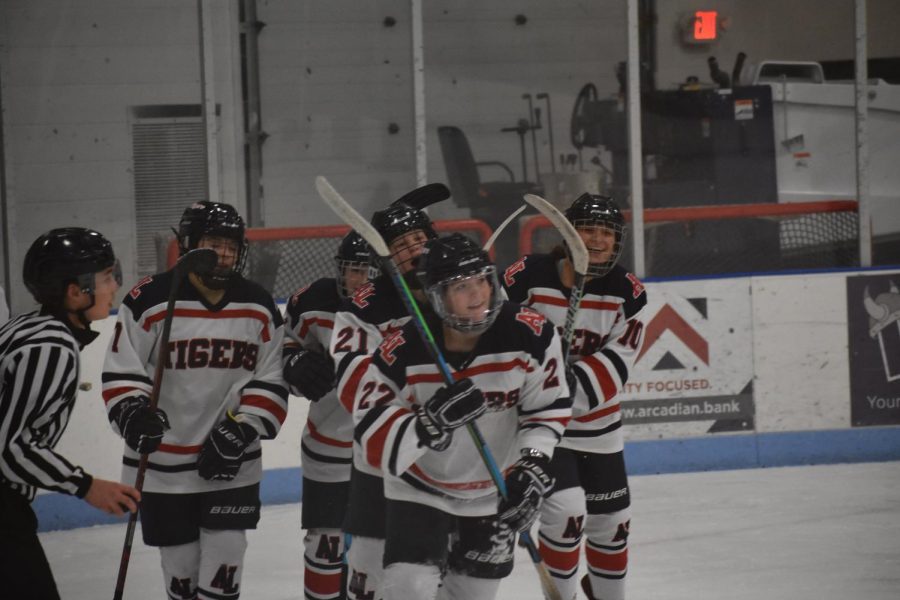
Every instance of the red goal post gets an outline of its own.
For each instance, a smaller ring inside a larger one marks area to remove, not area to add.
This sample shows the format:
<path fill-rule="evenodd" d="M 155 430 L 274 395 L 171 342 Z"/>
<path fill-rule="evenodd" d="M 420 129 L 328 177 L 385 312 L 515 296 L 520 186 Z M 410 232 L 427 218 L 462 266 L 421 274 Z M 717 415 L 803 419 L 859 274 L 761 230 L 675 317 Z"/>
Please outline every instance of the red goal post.
<path fill-rule="evenodd" d="M 334 258 L 341 239 L 350 231 L 346 224 L 288 228 L 248 228 L 246 234 L 249 244 L 249 251 L 245 273 L 246 277 L 261 284 L 277 299 L 286 299 L 301 287 L 323 277 L 335 277 Z M 481 220 L 473 219 L 435 220 L 435 229 L 441 233 L 460 232 L 470 236 L 484 244 L 491 235 L 491 228 Z M 167 247 L 167 264 L 171 269 L 178 257 L 178 247 L 174 238 Z"/>
<path fill-rule="evenodd" d="M 807 269 L 853 267 L 859 264 L 857 201 L 853 200 L 830 200 L 816 202 L 728 205 L 649 209 L 644 211 L 647 276 L 661 277 Z M 522 225 L 519 246 L 520 255 L 548 251 L 559 242 L 559 236 L 543 216 L 532 216 Z M 626 241 L 622 262 L 631 269 L 631 245 Z M 627 221 L 631 221 L 630 211 L 625 211 Z"/>

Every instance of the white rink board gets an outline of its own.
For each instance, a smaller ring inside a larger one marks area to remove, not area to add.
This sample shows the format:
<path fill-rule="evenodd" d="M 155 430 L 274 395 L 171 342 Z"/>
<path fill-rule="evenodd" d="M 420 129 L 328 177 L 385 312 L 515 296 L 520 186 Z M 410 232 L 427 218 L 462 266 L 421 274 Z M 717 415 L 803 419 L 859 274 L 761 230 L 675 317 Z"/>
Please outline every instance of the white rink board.
<path fill-rule="evenodd" d="M 750 277 L 653 283 L 647 285 L 653 314 L 664 298 L 710 343 L 710 365 L 705 365 L 679 338 L 667 331 L 659 337 L 659 348 L 650 347 L 634 371 L 633 382 L 663 380 L 652 368 L 662 359 L 664 343 L 693 379 L 704 379 L 736 394 L 752 377 L 756 432 L 772 432 L 845 429 L 850 427 L 846 292 L 845 279 L 857 272 L 808 275 Z M 91 382 L 92 390 L 80 392 L 70 424 L 58 447 L 61 453 L 99 477 L 119 478 L 122 441 L 113 434 L 106 419 L 101 398 L 100 371 L 112 328 L 113 318 L 94 326 L 102 334 L 83 354 L 81 382 Z M 306 399 L 291 398 L 287 421 L 278 439 L 264 444 L 264 467 L 268 469 L 300 466 L 299 440 L 307 410 Z M 628 439 L 666 439 L 697 436 L 708 430 L 709 421 L 625 426 Z M 707 320 L 699 316 L 688 298 L 707 298 Z M 641 395 L 631 392 L 624 398 L 666 397 L 658 393 Z M 896 268 L 883 273 L 900 273 Z"/>

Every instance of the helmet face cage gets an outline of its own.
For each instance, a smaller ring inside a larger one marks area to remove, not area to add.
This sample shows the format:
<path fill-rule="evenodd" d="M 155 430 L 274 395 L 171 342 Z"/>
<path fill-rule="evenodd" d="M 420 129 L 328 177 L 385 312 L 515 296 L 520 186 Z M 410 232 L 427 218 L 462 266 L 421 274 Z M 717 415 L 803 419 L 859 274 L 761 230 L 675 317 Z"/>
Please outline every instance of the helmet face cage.
<path fill-rule="evenodd" d="M 614 199 L 610 197 L 585 193 L 578 197 L 565 213 L 567 218 L 576 230 L 598 227 L 612 231 L 615 239 L 612 250 L 608 259 L 602 262 L 590 262 L 587 271 L 587 275 L 593 277 L 603 277 L 613 268 L 621 255 L 626 231 L 625 219 Z M 564 245 L 567 255 L 572 259 L 568 245 Z"/>
<path fill-rule="evenodd" d="M 336 278 L 338 286 L 338 292 L 343 296 L 350 296 L 354 291 L 348 284 L 347 270 L 366 270 L 368 281 L 379 277 L 380 270 L 373 262 L 373 252 L 368 244 L 356 231 L 351 231 L 341 241 L 337 254 L 334 258 L 336 269 Z"/>
<path fill-rule="evenodd" d="M 476 271 L 449 277 L 430 285 L 426 289 L 426 293 L 433 310 L 447 326 L 459 331 L 469 333 L 480 333 L 487 330 L 493 323 L 497 316 L 502 305 L 502 301 L 496 269 L 495 265 L 487 265 Z M 448 295 L 459 290 L 464 290 L 469 286 L 479 285 L 485 280 L 490 287 L 490 299 L 486 309 L 477 317 L 455 314 L 449 305 Z"/>
<path fill-rule="evenodd" d="M 38 237 L 27 252 L 23 267 L 23 279 L 27 288 L 38 303 L 46 306 L 61 307 L 68 284 L 75 283 L 83 293 L 93 296 L 95 292 L 96 274 L 112 267 L 116 282 L 121 285 L 122 279 L 121 268 L 110 243 L 100 232 L 78 227 L 53 229 Z"/>
<path fill-rule="evenodd" d="M 234 241 L 237 245 L 237 252 L 232 268 L 223 269 L 217 266 L 212 272 L 201 277 L 206 286 L 215 289 L 221 289 L 227 286 L 234 277 L 242 273 L 247 259 L 248 251 L 248 243 L 245 237 L 245 223 L 233 206 L 223 203 L 203 201 L 192 205 L 185 210 L 179 223 L 178 236 L 180 255 L 198 247 L 203 236 L 220 237 Z"/>
<path fill-rule="evenodd" d="M 460 331 L 479 333 L 488 329 L 496 318 L 502 304 L 502 299 L 495 266 L 485 251 L 473 241 L 465 236 L 458 233 L 428 241 L 418 266 L 418 277 L 435 312 L 447 326 Z M 448 299 L 449 294 L 464 298 L 466 292 L 473 294 L 478 290 L 471 286 L 481 285 L 485 280 L 490 288 L 490 299 L 482 314 L 474 318 L 470 315 L 455 314 L 451 308 Z"/>

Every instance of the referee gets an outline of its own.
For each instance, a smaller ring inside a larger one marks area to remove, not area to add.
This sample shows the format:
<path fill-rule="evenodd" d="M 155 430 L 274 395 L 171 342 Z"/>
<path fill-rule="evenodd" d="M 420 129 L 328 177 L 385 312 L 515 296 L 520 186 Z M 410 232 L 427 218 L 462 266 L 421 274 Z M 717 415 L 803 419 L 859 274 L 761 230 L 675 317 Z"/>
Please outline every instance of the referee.
<path fill-rule="evenodd" d="M 121 282 L 121 273 L 110 242 L 97 232 L 81 228 L 55 229 L 39 237 L 25 254 L 24 282 L 42 309 L 15 317 L 0 328 L 0 497 L 0 584 L 10 598 L 57 599 L 59 594 L 37 534 L 37 519 L 30 505 L 38 488 L 75 495 L 104 512 L 117 515 L 136 510 L 139 493 L 134 488 L 111 481 L 96 479 L 53 450 L 66 426 L 76 400 L 79 378 L 79 351 L 99 335 L 90 329 L 90 322 L 108 317 Z"/>

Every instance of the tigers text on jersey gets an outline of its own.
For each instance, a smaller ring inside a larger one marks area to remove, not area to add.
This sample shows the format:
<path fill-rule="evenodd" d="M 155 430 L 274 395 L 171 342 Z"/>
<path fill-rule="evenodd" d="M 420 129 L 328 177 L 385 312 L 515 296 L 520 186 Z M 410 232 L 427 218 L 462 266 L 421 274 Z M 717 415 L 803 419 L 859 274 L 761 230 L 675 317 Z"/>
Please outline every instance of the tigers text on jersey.
<path fill-rule="evenodd" d="M 643 339 L 643 314 L 647 299 L 643 284 L 633 275 L 617 264 L 606 276 L 589 280 L 585 285 L 583 297 L 575 321 L 570 360 L 579 383 L 573 399 L 573 417 L 559 446 L 579 451 L 609 453 L 621 451 L 624 445 L 618 395 L 626 383 Z M 560 328 L 564 325 L 570 292 L 561 282 L 556 258 L 551 255 L 529 255 L 510 265 L 504 273 L 503 282 L 510 299 L 531 307 L 548 317 Z"/>
<path fill-rule="evenodd" d="M 336 389 L 339 397 L 350 373 L 349 367 L 374 352 L 386 335 L 399 330 L 409 321 L 410 317 L 405 306 L 389 276 L 383 274 L 374 280 L 360 286 L 351 297 L 342 299 L 335 317 L 334 328 L 330 345 L 330 351 L 336 365 Z M 353 454 L 353 464 L 363 472 L 380 477 L 382 472 L 371 467 L 360 458 L 358 449 Z M 343 404 L 349 418 L 353 408 L 353 404 Z"/>
<path fill-rule="evenodd" d="M 272 439 L 286 418 L 287 392 L 282 373 L 283 320 L 270 295 L 258 285 L 240 278 L 229 288 L 217 306 L 210 306 L 189 281 L 183 282 L 175 304 L 168 348 L 169 352 L 159 396 L 159 407 L 167 413 L 171 426 L 166 432 L 158 451 L 150 455 L 144 489 L 151 492 L 186 493 L 247 486 L 259 482 L 261 475 L 261 451 L 259 441 L 250 446 L 237 476 L 231 481 L 206 481 L 198 476 L 196 462 L 202 445 L 215 425 L 224 419 L 229 410 L 256 429 L 262 439 Z M 124 299 L 105 361 L 103 375 L 103 396 L 108 412 L 125 397 L 151 394 L 153 376 L 157 365 L 157 341 L 161 334 L 172 273 L 162 273 L 140 281 Z M 123 481 L 134 481 L 139 455 L 125 446 Z"/>
<path fill-rule="evenodd" d="M 440 453 L 421 444 L 416 433 L 413 407 L 425 404 L 445 381 L 411 322 L 400 331 L 387 336 L 372 356 L 355 359 L 347 384 L 341 391 L 341 402 L 354 402 L 355 439 L 367 465 L 384 471 L 386 498 L 425 504 L 460 516 L 484 516 L 496 513 L 497 491 L 472 439 L 464 428 L 455 431 L 450 446 Z M 456 379 L 468 377 L 487 399 L 489 410 L 475 421 L 502 472 L 509 468 L 519 457 L 521 448 L 535 448 L 550 456 L 571 416 L 571 403 L 566 385 L 559 336 L 546 318 L 531 309 L 505 302 L 492 326 L 482 334 L 475 348 L 453 368 Z M 441 323 L 433 314 L 427 320 L 440 348 L 444 348 Z"/>
<path fill-rule="evenodd" d="M 53 450 L 66 427 L 77 397 L 80 343 L 68 326 L 53 316 L 34 312 L 18 316 L 0 327 L 0 441 L 0 485 L 9 487 L 32 501 L 38 488 L 84 497 L 93 481 L 80 467 L 75 466 Z"/>
<path fill-rule="evenodd" d="M 303 476 L 309 479 L 328 483 L 332 482 L 349 481 L 352 457 L 352 417 L 338 403 L 336 392 L 333 390 L 317 401 L 309 403 L 308 418 L 301 437 Z M 286 306 L 286 334 L 285 343 L 289 345 L 297 343 L 304 348 L 324 353 L 328 351 L 334 325 L 335 313 L 341 298 L 335 278 L 322 278 L 295 293 Z M 291 389 L 292 394 L 301 395 L 297 390 Z"/>

